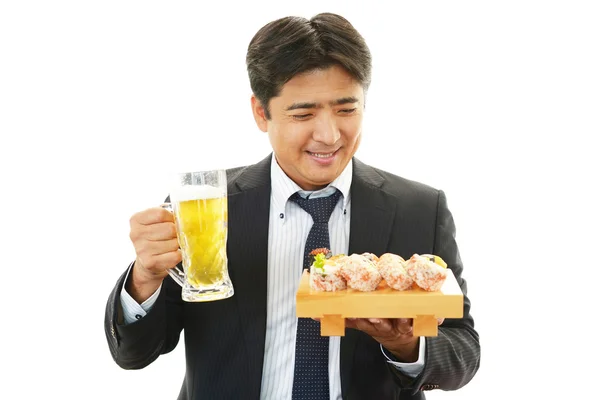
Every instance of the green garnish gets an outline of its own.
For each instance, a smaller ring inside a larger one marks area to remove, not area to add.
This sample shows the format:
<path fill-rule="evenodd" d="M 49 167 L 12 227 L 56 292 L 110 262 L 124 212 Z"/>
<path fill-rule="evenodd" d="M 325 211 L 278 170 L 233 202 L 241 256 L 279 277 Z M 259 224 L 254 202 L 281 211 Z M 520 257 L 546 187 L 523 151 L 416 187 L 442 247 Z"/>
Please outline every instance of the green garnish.
<path fill-rule="evenodd" d="M 320 253 L 315 256 L 315 260 L 313 264 L 313 265 L 316 269 L 320 269 L 322 272 L 320 273 L 324 273 L 324 268 L 326 257 L 324 254 Z"/>

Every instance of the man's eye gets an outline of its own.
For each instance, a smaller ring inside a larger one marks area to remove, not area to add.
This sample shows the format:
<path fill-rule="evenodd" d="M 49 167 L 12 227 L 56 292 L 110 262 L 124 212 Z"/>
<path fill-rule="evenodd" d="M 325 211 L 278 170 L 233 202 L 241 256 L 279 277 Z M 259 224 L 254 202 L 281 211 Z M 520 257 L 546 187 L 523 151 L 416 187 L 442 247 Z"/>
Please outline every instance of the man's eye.
<path fill-rule="evenodd" d="M 311 115 L 312 114 L 304 114 L 300 115 L 293 115 L 292 117 L 296 120 L 304 120 L 308 119 Z"/>
<path fill-rule="evenodd" d="M 344 114 L 351 114 L 355 112 L 356 110 L 356 108 L 352 108 L 350 109 L 343 109 L 338 112 L 340 112 Z"/>

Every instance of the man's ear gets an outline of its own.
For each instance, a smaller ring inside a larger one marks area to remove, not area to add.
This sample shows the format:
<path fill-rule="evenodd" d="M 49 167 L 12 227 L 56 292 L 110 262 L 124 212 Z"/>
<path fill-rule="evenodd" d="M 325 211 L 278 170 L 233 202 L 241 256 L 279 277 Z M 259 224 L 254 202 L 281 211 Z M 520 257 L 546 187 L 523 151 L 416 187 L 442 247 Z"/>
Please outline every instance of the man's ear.
<path fill-rule="evenodd" d="M 255 121 L 259 129 L 264 132 L 267 132 L 268 124 L 267 125 L 266 111 L 261 102 L 257 99 L 255 95 L 252 95 L 251 100 L 251 105 Z"/>

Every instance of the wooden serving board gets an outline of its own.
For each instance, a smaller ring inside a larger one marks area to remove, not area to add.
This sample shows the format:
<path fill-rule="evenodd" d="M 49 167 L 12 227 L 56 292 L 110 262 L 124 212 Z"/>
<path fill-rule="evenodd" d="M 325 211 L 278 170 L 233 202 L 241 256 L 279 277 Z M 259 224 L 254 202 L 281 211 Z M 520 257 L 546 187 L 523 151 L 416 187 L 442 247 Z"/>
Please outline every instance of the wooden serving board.
<path fill-rule="evenodd" d="M 309 283 L 309 270 L 304 270 L 296 297 L 296 317 L 311 318 L 321 318 L 321 336 L 345 336 L 345 318 L 413 318 L 413 336 L 437 336 L 437 318 L 463 318 L 463 294 L 452 271 L 448 268 L 446 279 L 441 289 L 435 292 L 428 292 L 417 287 L 404 291 L 398 291 L 391 288 L 383 281 L 375 291 L 369 292 L 362 292 L 351 289 L 334 292 L 326 292 L 311 290 Z"/>

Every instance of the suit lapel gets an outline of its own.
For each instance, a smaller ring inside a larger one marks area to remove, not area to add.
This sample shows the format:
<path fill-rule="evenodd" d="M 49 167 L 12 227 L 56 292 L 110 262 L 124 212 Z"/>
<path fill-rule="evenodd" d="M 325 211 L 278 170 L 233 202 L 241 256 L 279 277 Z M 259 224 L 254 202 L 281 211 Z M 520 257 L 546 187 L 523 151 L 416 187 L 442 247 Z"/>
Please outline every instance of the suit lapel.
<path fill-rule="evenodd" d="M 349 248 L 349 254 L 368 252 L 373 253 L 379 256 L 387 251 L 396 208 L 396 200 L 380 188 L 384 182 L 383 177 L 377 173 L 375 169 L 364 164 L 358 160 L 354 160 L 353 171 L 353 179 L 350 192 L 351 208 L 351 218 Z"/>
<path fill-rule="evenodd" d="M 258 398 L 260 394 L 264 354 L 267 306 L 267 275 L 268 235 L 270 200 L 270 156 L 259 163 L 232 174 L 228 204 L 229 219 L 228 244 L 229 269 L 234 288 L 234 295 L 239 311 L 246 351 L 246 355 L 239 355 L 248 359 L 247 375 L 236 378 L 247 380 L 247 390 L 243 396 L 249 398 Z"/>
<path fill-rule="evenodd" d="M 389 241 L 395 215 L 396 206 L 394 198 L 381 189 L 384 179 L 376 170 L 353 158 L 353 177 L 350 192 L 351 210 L 349 254 L 368 252 L 373 253 L 379 256 L 387 251 Z M 361 333 L 352 329 L 348 329 L 345 336 L 341 340 L 340 363 L 342 397 L 346 398 L 351 381 L 354 352 L 355 347 Z"/>

